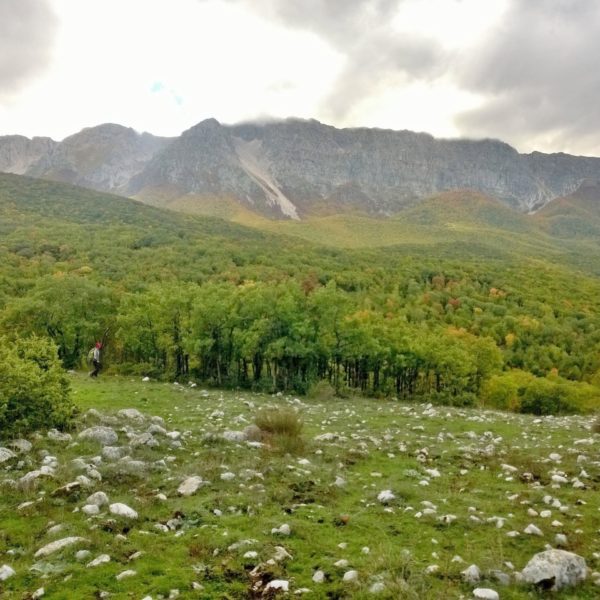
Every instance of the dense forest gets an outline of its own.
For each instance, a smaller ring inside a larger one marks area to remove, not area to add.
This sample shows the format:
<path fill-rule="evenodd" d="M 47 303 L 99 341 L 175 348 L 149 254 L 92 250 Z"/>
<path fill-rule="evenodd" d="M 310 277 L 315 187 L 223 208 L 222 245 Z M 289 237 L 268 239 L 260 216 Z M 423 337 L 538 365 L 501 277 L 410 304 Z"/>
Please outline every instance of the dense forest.
<path fill-rule="evenodd" d="M 477 404 L 536 413 L 589 411 L 600 405 L 600 281 L 595 271 L 600 250 L 597 244 L 515 233 L 512 243 L 506 231 L 487 227 L 485 235 L 455 233 L 418 244 L 419 230 L 415 225 L 409 242 L 378 248 L 342 249 L 244 227 L 214 218 L 184 215 L 142 205 L 134 201 L 65 185 L 0 174 L 0 334 L 11 340 L 37 335 L 53 340 L 65 369 L 82 368 L 94 340 L 106 337 L 104 367 L 117 372 L 226 387 L 310 393 L 327 384 L 340 395 L 356 392 L 461 404 Z"/>

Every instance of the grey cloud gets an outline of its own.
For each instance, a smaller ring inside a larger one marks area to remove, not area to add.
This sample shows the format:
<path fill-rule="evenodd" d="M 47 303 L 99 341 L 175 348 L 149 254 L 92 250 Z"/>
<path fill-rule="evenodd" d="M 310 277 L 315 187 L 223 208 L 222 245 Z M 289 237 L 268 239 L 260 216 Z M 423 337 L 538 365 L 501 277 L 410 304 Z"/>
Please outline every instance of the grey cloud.
<path fill-rule="evenodd" d="M 323 104 L 321 112 L 326 119 L 342 120 L 357 103 L 377 94 L 390 83 L 413 78 L 430 78 L 439 73 L 441 61 L 441 50 L 433 40 L 415 34 L 411 36 L 397 34 L 390 23 L 403 0 L 305 0 L 301 3 L 288 0 L 229 0 L 246 4 L 252 10 L 283 23 L 286 27 L 313 32 L 325 40 L 346 58 L 346 65 Z"/>
<path fill-rule="evenodd" d="M 533 3 L 529 0 L 513 0 L 502 21 L 481 47 L 473 50 L 470 59 L 464 61 L 457 74 L 459 82 L 466 88 L 484 95 L 485 100 L 481 107 L 459 115 L 456 122 L 462 134 L 473 136 L 489 136 L 502 138 L 521 148 L 537 147 L 600 155 L 600 64 L 600 3 L 583 0 L 551 0 Z"/>
<path fill-rule="evenodd" d="M 20 90 L 33 77 L 45 68 L 50 60 L 53 41 L 57 26 L 57 20 L 49 5 L 48 0 L 1 0 L 0 5 L 0 100 L 8 98 Z"/>

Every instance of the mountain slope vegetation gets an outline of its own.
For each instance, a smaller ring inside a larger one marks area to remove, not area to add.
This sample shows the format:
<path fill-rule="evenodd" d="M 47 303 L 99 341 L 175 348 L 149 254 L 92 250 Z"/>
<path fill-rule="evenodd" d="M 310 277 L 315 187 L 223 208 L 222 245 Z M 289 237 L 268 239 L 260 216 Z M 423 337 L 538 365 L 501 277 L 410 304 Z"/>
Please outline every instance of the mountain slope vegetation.
<path fill-rule="evenodd" d="M 590 264 L 599 262 L 588 242 L 557 241 L 519 217 L 516 222 L 487 199 L 467 194 L 440 208 L 441 197 L 430 201 L 438 222 L 431 224 L 422 206 L 407 210 L 404 226 L 411 235 L 382 248 L 343 249 L 236 225 L 214 218 L 185 215 L 68 185 L 0 174 L 0 332 L 10 337 L 44 336 L 52 338 L 66 367 L 80 367 L 91 343 L 106 335 L 105 365 L 116 371 L 198 380 L 210 384 L 275 391 L 288 390 L 308 392 L 321 381 L 338 392 L 430 398 L 461 405 L 481 401 L 528 412 L 586 411 L 596 407 L 600 380 L 600 281 L 592 268 L 574 266 L 586 250 Z M 427 243 L 417 239 L 428 231 Z"/>

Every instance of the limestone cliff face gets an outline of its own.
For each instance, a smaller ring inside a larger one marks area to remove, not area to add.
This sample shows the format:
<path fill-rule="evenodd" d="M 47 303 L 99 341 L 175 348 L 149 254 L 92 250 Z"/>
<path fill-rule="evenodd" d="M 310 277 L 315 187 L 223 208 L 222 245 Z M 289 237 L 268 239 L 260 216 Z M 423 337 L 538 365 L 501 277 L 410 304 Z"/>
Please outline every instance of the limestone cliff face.
<path fill-rule="evenodd" d="M 572 193 L 586 179 L 600 179 L 600 159 L 557 154 L 520 154 L 511 146 L 496 140 L 442 140 L 423 133 L 362 128 L 338 129 L 314 121 L 292 120 L 227 126 L 209 118 L 174 138 L 160 138 L 116 125 L 103 125 L 83 130 L 59 143 L 40 138 L 29 140 L 15 136 L 0 138 L 0 170 L 65 181 L 101 190 L 133 195 L 159 204 L 189 194 L 199 203 L 204 198 L 234 200 L 258 212 L 279 218 L 299 218 L 312 212 L 334 212 L 351 208 L 382 215 L 393 214 L 407 204 L 449 190 L 470 189 L 495 197 L 503 203 L 522 212 L 534 212 L 554 199 Z"/>
<path fill-rule="evenodd" d="M 58 143 L 46 137 L 35 137 L 32 139 L 18 135 L 0 136 L 0 172 L 4 172 L 18 174 L 24 174 L 30 167 L 33 164 L 53 150 Z"/>
<path fill-rule="evenodd" d="M 104 124 L 99 126 L 85 129 L 78 133 L 66 138 L 41 157 L 27 169 L 26 175 L 71 183 L 101 191 L 122 193 L 129 182 L 148 162 L 155 154 L 171 141 L 169 138 L 161 138 L 146 133 L 140 134 L 129 128 L 112 124 Z"/>
<path fill-rule="evenodd" d="M 576 189 L 585 178 L 600 176 L 600 159 L 537 153 L 522 155 L 505 143 L 494 140 L 438 140 L 427 134 L 373 129 L 338 129 L 313 121 L 288 120 L 281 122 L 224 126 L 211 119 L 186 132 L 168 148 L 156 155 L 149 166 L 137 176 L 130 191 L 142 197 L 155 186 L 167 180 L 182 192 L 190 191 L 197 195 L 223 195 L 277 216 L 301 216 L 324 206 L 334 211 L 350 207 L 376 214 L 393 214 L 405 204 L 443 191 L 468 188 L 493 196 L 505 204 L 523 212 L 530 212 Z"/>

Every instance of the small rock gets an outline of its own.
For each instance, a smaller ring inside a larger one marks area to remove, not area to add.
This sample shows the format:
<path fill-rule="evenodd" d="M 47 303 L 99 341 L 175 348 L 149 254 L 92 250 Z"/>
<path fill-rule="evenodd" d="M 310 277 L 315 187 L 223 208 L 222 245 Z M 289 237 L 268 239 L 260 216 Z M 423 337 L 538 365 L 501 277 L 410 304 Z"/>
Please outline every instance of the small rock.
<path fill-rule="evenodd" d="M 383 504 L 386 504 L 393 501 L 395 499 L 395 495 L 393 494 L 391 490 L 384 490 L 379 493 L 376 499 Z"/>
<path fill-rule="evenodd" d="M 118 435 L 112 428 L 103 426 L 95 426 L 90 428 L 86 429 L 79 433 L 79 438 L 94 441 L 99 443 L 103 446 L 110 446 L 115 444 L 118 440 Z"/>
<path fill-rule="evenodd" d="M 478 583 L 481 578 L 481 574 L 480 570 L 477 565 L 472 564 L 467 568 L 461 572 L 462 578 L 464 582 L 471 584 Z"/>
<path fill-rule="evenodd" d="M 82 512 L 87 515 L 90 516 L 94 516 L 99 514 L 100 513 L 100 509 L 98 505 L 94 504 L 89 504 L 82 507 Z"/>
<path fill-rule="evenodd" d="M 102 554 L 90 562 L 85 566 L 90 567 L 96 567 L 106 563 L 110 562 L 111 558 L 108 554 Z"/>
<path fill-rule="evenodd" d="M 356 582 L 358 579 L 358 572 L 355 570 L 351 570 L 344 573 L 343 577 L 343 581 L 346 582 Z"/>
<path fill-rule="evenodd" d="M 323 583 L 325 580 L 325 574 L 322 570 L 318 570 L 313 574 L 312 579 L 312 581 L 316 583 Z"/>
<path fill-rule="evenodd" d="M 271 533 L 274 534 L 279 534 L 283 535 L 288 536 L 291 534 L 291 529 L 289 525 L 287 524 L 283 524 L 278 528 L 272 528 Z"/>
<path fill-rule="evenodd" d="M 67 547 L 79 543 L 88 543 L 87 539 L 80 537 L 69 537 L 49 543 L 45 546 L 41 548 L 34 554 L 34 558 L 37 558 L 50 555 Z"/>
<path fill-rule="evenodd" d="M 125 570 L 114 577 L 119 581 L 123 579 L 137 575 L 137 572 L 133 570 Z"/>
<path fill-rule="evenodd" d="M 541 530 L 536 526 L 532 524 L 530 524 L 524 529 L 524 533 L 531 535 L 543 536 L 543 534 Z"/>
<path fill-rule="evenodd" d="M 138 519 L 138 513 L 134 510 L 128 506 L 122 503 L 114 503 L 109 506 L 110 513 L 115 515 L 120 516 L 131 519 Z"/>
<path fill-rule="evenodd" d="M 16 573 L 9 565 L 4 564 L 0 569 L 0 581 L 4 581 L 13 576 L 17 574 Z"/>
<path fill-rule="evenodd" d="M 285 580 L 271 580 L 265 587 L 265 592 L 271 590 L 279 590 L 285 592 L 289 592 L 289 582 Z"/>
<path fill-rule="evenodd" d="M 138 410 L 134 408 L 130 408 L 124 409 L 118 411 L 117 415 L 122 418 L 132 420 L 138 422 L 143 422 L 145 419 L 144 415 Z"/>
<path fill-rule="evenodd" d="M 203 480 L 201 476 L 191 476 L 186 479 L 182 482 L 178 488 L 178 493 L 183 496 L 189 496 L 194 494 L 200 488 L 203 483 Z"/>
<path fill-rule="evenodd" d="M 64 433 L 59 431 L 55 429 L 51 429 L 46 433 L 49 440 L 60 442 L 69 442 L 72 440 L 72 436 L 68 433 Z"/>
<path fill-rule="evenodd" d="M 473 597 L 480 600 L 499 600 L 499 594 L 494 590 L 487 588 L 475 588 L 473 591 Z"/>
<path fill-rule="evenodd" d="M 21 453 L 26 453 L 30 452 L 32 448 L 32 444 L 28 440 L 20 438 L 12 441 L 9 445 L 17 450 Z M 1 448 L 0 451 L 1 453 Z"/>
<path fill-rule="evenodd" d="M 99 491 L 90 495 L 86 500 L 87 504 L 92 504 L 101 507 L 110 503 L 107 494 L 101 491 Z"/>
<path fill-rule="evenodd" d="M 559 534 L 561 533 L 555 535 L 555 542 L 556 546 L 565 548 L 568 544 L 567 536 L 564 534 Z"/>

